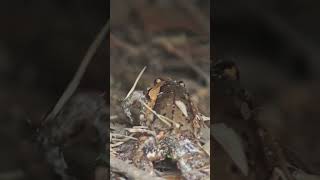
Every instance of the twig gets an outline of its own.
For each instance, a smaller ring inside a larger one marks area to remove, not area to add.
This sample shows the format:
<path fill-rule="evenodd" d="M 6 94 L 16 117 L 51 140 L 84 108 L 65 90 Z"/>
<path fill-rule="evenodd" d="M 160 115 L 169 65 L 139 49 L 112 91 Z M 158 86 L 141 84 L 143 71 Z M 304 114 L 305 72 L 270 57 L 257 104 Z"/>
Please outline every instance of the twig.
<path fill-rule="evenodd" d="M 136 140 L 138 139 L 130 136 L 114 133 L 110 133 L 111 136 L 116 137 L 122 137 L 134 140 Z"/>
<path fill-rule="evenodd" d="M 118 115 L 111 115 L 110 118 L 110 120 L 113 120 L 119 118 Z"/>
<path fill-rule="evenodd" d="M 131 164 L 129 164 L 119 159 L 114 157 L 115 156 L 110 156 L 110 165 L 112 170 L 118 172 L 127 176 L 128 178 L 138 180 L 148 180 L 152 179 L 157 180 L 164 180 L 164 179 L 159 177 L 153 176 L 144 171 L 141 170 L 135 167 Z"/>
<path fill-rule="evenodd" d="M 87 51 L 77 71 L 72 80 L 67 87 L 61 96 L 52 110 L 47 116 L 43 122 L 44 123 L 45 123 L 50 120 L 55 118 L 60 111 L 73 94 L 77 88 L 89 64 L 98 48 L 105 38 L 108 33 L 110 28 L 109 21 L 108 19 L 108 21 L 97 35 L 95 39 L 90 46 Z"/>
<path fill-rule="evenodd" d="M 123 101 L 125 100 L 131 95 L 135 88 L 139 80 L 144 72 L 146 68 L 146 65 L 141 71 L 137 77 L 134 83 L 134 84 L 131 89 L 128 93 L 124 100 Z"/>
<path fill-rule="evenodd" d="M 148 127 L 146 126 L 134 126 L 131 128 L 138 129 L 148 129 Z"/>
<path fill-rule="evenodd" d="M 168 121 L 174 124 L 175 126 L 175 127 L 179 128 L 180 126 L 181 125 L 172 120 L 164 116 L 159 114 L 155 111 L 150 108 L 147 104 L 141 101 L 140 101 L 143 105 L 155 115 L 163 122 L 170 127 L 171 127 L 171 124 L 166 121 Z"/>
<path fill-rule="evenodd" d="M 149 134 L 153 136 L 156 136 L 156 133 L 153 131 L 147 129 L 143 129 L 129 128 L 125 128 L 128 132 L 133 133 L 145 133 Z"/>
<path fill-rule="evenodd" d="M 120 141 L 122 142 L 118 142 L 116 143 L 110 144 L 110 148 L 113 148 L 121 145 L 126 142 Z"/>

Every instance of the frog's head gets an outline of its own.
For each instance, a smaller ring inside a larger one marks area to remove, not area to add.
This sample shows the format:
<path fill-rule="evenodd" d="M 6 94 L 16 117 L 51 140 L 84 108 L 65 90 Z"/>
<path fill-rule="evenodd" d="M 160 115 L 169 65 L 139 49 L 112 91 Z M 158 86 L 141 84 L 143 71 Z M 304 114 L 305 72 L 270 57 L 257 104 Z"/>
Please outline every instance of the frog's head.
<path fill-rule="evenodd" d="M 155 99 L 157 98 L 152 96 L 157 96 L 158 93 L 173 93 L 173 92 L 181 94 L 186 94 L 187 92 L 186 93 L 185 83 L 182 81 L 173 80 L 170 78 L 166 77 L 166 78 L 161 77 L 154 79 L 154 84 L 153 86 L 148 88 L 146 92 L 147 97 L 153 97 L 153 99 Z"/>
<path fill-rule="evenodd" d="M 174 80 L 170 80 L 168 81 L 163 81 L 161 82 L 160 91 L 162 93 L 174 93 L 178 96 L 182 95 L 187 94 L 186 86 L 184 82 L 182 81 Z"/>
<path fill-rule="evenodd" d="M 165 81 L 166 82 L 172 81 L 172 79 L 168 77 L 159 77 L 155 79 L 154 82 L 154 86 L 155 86 L 162 83 L 162 85 Z"/>
<path fill-rule="evenodd" d="M 159 77 L 155 79 L 154 82 L 154 86 L 158 85 L 162 84 L 160 85 L 170 84 L 180 86 L 184 88 L 185 88 L 185 83 L 182 81 L 178 81 L 170 79 L 172 78 L 167 77 L 163 78 L 165 77 Z"/>

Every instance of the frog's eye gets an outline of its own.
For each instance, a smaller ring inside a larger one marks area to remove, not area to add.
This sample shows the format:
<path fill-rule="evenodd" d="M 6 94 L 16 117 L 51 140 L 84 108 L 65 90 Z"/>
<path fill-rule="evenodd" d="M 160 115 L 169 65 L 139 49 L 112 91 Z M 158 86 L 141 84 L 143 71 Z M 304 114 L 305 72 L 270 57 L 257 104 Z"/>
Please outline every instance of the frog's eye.
<path fill-rule="evenodd" d="M 180 81 L 178 82 L 180 86 L 185 87 L 185 83 L 182 81 Z"/>
<path fill-rule="evenodd" d="M 158 79 L 155 79 L 154 83 L 155 85 L 160 83 L 162 80 L 160 78 L 156 78 Z"/>

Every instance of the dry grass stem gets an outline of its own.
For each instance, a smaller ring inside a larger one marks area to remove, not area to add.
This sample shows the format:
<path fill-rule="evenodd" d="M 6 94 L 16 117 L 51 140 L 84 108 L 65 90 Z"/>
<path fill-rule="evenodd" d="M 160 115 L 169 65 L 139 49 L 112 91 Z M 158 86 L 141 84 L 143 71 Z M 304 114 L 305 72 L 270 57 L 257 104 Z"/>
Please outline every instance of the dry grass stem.
<path fill-rule="evenodd" d="M 122 144 L 126 142 L 116 142 L 118 143 L 110 144 L 111 149 L 112 148 L 122 145 Z"/>
<path fill-rule="evenodd" d="M 138 139 L 130 136 L 129 136 L 121 134 L 114 133 L 110 133 L 111 136 L 114 137 L 121 137 L 130 139 L 135 140 L 136 140 Z"/>
<path fill-rule="evenodd" d="M 110 120 L 113 120 L 119 118 L 118 115 L 111 115 L 110 118 Z"/>
<path fill-rule="evenodd" d="M 156 136 L 156 133 L 153 131 L 147 129 L 143 129 L 129 128 L 125 128 L 128 132 L 133 133 L 145 133 L 149 134 L 153 136 Z"/>
<path fill-rule="evenodd" d="M 134 91 L 137 84 L 139 80 L 144 72 L 146 68 L 146 65 L 141 71 L 137 77 L 132 87 L 123 101 L 127 99 L 132 93 Z"/>
<path fill-rule="evenodd" d="M 143 105 L 155 115 L 163 122 L 170 127 L 171 127 L 171 124 L 169 122 L 173 123 L 177 129 L 178 128 L 180 127 L 180 124 L 177 123 L 169 118 L 166 117 L 159 114 L 153 110 L 146 104 L 144 102 L 140 101 Z"/>

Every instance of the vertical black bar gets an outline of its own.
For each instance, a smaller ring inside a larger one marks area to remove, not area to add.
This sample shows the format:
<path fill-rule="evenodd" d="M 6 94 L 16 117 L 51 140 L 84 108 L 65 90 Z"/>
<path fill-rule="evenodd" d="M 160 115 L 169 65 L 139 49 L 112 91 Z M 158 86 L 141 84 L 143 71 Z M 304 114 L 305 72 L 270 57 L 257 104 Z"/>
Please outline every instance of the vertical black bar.
<path fill-rule="evenodd" d="M 107 37 L 107 42 L 106 40 L 107 46 L 107 69 L 106 67 L 108 77 L 107 77 L 108 79 L 105 96 L 106 97 L 107 109 L 107 119 L 108 119 L 107 123 L 107 127 L 106 138 L 107 138 L 106 142 L 107 142 L 105 147 L 106 152 L 105 157 L 106 157 L 105 162 L 106 162 L 105 164 L 107 167 L 107 179 L 110 179 L 110 137 L 109 139 L 110 133 L 110 68 L 112 68 L 110 65 L 110 31 L 111 27 L 110 23 L 111 19 L 110 13 L 111 11 L 110 0 L 105 1 L 108 3 L 106 4 L 107 10 L 107 20 L 109 24 L 109 31 Z"/>
<path fill-rule="evenodd" d="M 106 64 L 108 65 L 106 69 L 107 69 L 108 79 L 105 96 L 106 96 L 107 110 L 107 120 L 108 118 L 107 125 L 107 130 L 108 130 L 106 134 L 107 142 L 105 148 L 106 148 L 106 152 L 107 178 L 110 179 L 110 137 L 109 139 L 110 135 L 110 76 L 110 68 L 112 68 L 110 65 L 110 41 L 111 17 L 110 12 L 111 14 L 111 9 L 110 0 L 107 0 L 107 12 L 108 17 L 107 18 L 109 25 L 109 32 L 107 37 L 108 39 L 106 43 L 107 43 L 107 51 L 108 53 L 107 58 L 108 63 Z"/>
<path fill-rule="evenodd" d="M 214 178 L 215 170 L 215 165 L 217 165 L 214 161 L 215 157 L 214 148 L 213 131 L 214 118 L 214 104 L 215 106 L 213 93 L 214 91 L 214 85 L 212 77 L 212 70 L 213 64 L 215 61 L 215 53 L 214 30 L 214 19 L 215 7 L 214 0 L 212 1 L 210 1 L 210 109 L 210 119 L 211 117 L 210 124 L 210 155 L 211 153 L 210 159 L 210 163 L 211 179 L 216 179 Z"/>

